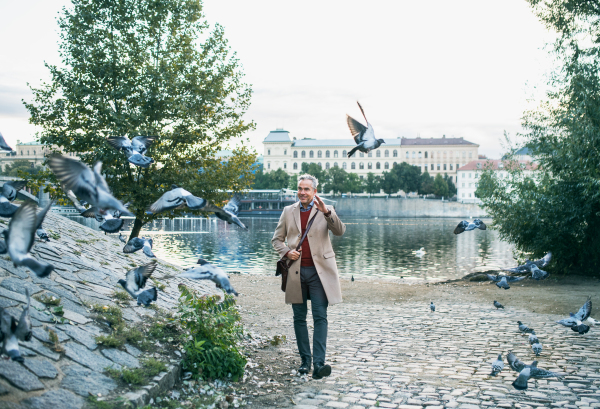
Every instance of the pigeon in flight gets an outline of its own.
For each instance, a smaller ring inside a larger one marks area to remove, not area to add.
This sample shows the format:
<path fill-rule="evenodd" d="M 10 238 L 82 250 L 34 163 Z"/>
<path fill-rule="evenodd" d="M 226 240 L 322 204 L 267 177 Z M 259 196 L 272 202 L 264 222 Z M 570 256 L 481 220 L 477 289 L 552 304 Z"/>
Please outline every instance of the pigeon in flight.
<path fill-rule="evenodd" d="M 504 306 L 500 303 L 495 300 L 494 299 L 493 305 L 498 309 L 504 309 Z"/>
<path fill-rule="evenodd" d="M 229 224 L 233 223 L 244 229 L 248 229 L 239 219 L 237 216 L 238 214 L 241 201 L 238 196 L 235 196 L 228 201 L 228 202 L 222 209 L 210 203 L 206 206 L 204 210 L 214 212 L 217 217 L 222 220 L 227 222 Z"/>
<path fill-rule="evenodd" d="M 347 123 L 355 142 L 358 145 L 348 152 L 347 156 L 350 157 L 358 150 L 364 153 L 367 153 L 380 147 L 385 141 L 382 139 L 376 139 L 372 125 L 367 120 L 361 105 L 357 102 L 363 116 L 367 124 L 366 127 L 362 124 L 351 117 L 347 114 Z"/>
<path fill-rule="evenodd" d="M 534 330 L 530 328 L 526 325 L 521 322 L 522 321 L 517 321 L 517 322 L 519 326 L 519 331 L 523 333 L 530 333 L 534 332 Z"/>
<path fill-rule="evenodd" d="M 520 390 L 526 390 L 529 378 L 542 379 L 550 378 L 555 377 L 559 379 L 563 379 L 559 374 L 537 367 L 537 361 L 533 361 L 536 365 L 525 366 L 519 373 L 519 375 L 517 378 L 512 384 L 515 389 Z"/>
<path fill-rule="evenodd" d="M 45 216 L 52 204 L 51 202 L 38 214 L 36 214 L 36 204 L 32 202 L 28 202 L 20 206 L 9 223 L 9 227 L 2 232 L 5 238 L 6 246 L 6 250 L 15 266 L 26 266 L 40 278 L 46 277 L 53 271 L 54 267 L 44 261 L 39 261 L 33 258 L 29 253 L 34 243 L 34 237 L 37 227 L 41 225 Z"/>
<path fill-rule="evenodd" d="M 435 306 L 433 302 L 434 301 L 431 301 L 430 306 L 430 310 L 433 312 L 435 312 Z"/>
<path fill-rule="evenodd" d="M 136 166 L 144 168 L 148 168 L 154 161 L 153 159 L 144 155 L 147 149 L 157 137 L 151 136 L 137 136 L 130 140 L 124 136 L 122 137 L 111 137 L 107 138 L 110 145 L 116 149 L 124 151 L 128 158 L 128 161 Z"/>
<path fill-rule="evenodd" d="M 94 165 L 93 170 L 83 163 L 79 161 L 58 155 L 48 157 L 48 165 L 54 173 L 57 178 L 65 186 L 65 190 L 71 190 L 75 196 L 89 203 L 98 210 L 101 214 L 107 210 L 118 210 L 124 215 L 133 216 L 120 201 L 112 195 L 104 177 L 101 174 L 102 163 L 98 162 Z"/>
<path fill-rule="evenodd" d="M 132 297 L 138 301 L 138 305 L 143 304 L 149 306 L 151 301 L 155 301 L 157 296 L 156 287 L 146 291 L 142 290 L 145 286 L 147 280 L 153 273 L 157 265 L 156 260 L 153 260 L 147 264 L 128 271 L 125 280 L 121 279 L 118 282 Z"/>
<path fill-rule="evenodd" d="M 107 210 L 103 217 L 104 222 L 98 227 L 106 233 L 115 233 L 120 231 L 125 221 L 121 217 L 121 212 L 117 210 Z"/>
<path fill-rule="evenodd" d="M 533 352 L 535 353 L 536 357 L 540 355 L 542 351 L 542 345 L 538 340 L 538 342 L 531 345 Z"/>
<path fill-rule="evenodd" d="M 582 306 L 576 314 L 570 313 L 570 317 L 556 322 L 557 323 L 570 328 L 575 332 L 577 332 L 582 335 L 588 332 L 591 327 L 582 323 L 582 322 L 588 319 L 591 313 L 592 307 L 591 297 L 589 295 L 586 303 Z"/>
<path fill-rule="evenodd" d="M 528 340 L 531 346 L 532 345 L 540 342 L 539 341 L 539 340 L 533 329 L 529 335 Z"/>
<path fill-rule="evenodd" d="M 486 226 L 484 222 L 483 222 L 479 219 L 474 219 L 473 222 L 469 222 L 465 220 L 461 221 L 457 226 L 454 231 L 454 234 L 457 235 L 466 231 L 471 231 L 476 229 L 485 230 L 486 230 Z"/>
<path fill-rule="evenodd" d="M 194 279 L 198 280 L 203 279 L 208 279 L 214 282 L 218 288 L 223 289 L 228 294 L 233 294 L 237 296 L 239 295 L 231 285 L 228 276 L 223 270 L 216 266 L 211 264 L 203 259 L 199 259 L 197 264 L 200 264 L 200 266 L 188 270 L 178 275 L 176 277 Z"/>
<path fill-rule="evenodd" d="M 496 360 L 492 362 L 492 371 L 490 375 L 488 376 L 496 376 L 502 371 L 504 367 L 504 363 L 502 358 L 502 354 L 499 354 L 497 359 Z"/>
<path fill-rule="evenodd" d="M 544 257 L 538 260 L 532 261 L 526 258 L 525 264 L 509 269 L 502 270 L 518 274 L 531 273 L 533 279 L 538 280 L 542 280 L 548 277 L 550 274 L 540 269 L 548 265 L 552 256 L 550 251 Z"/>
<path fill-rule="evenodd" d="M 593 326 L 599 325 L 600 321 L 598 321 L 590 317 L 588 317 L 587 322 Z"/>
<path fill-rule="evenodd" d="M 509 276 L 505 276 L 486 274 L 488 278 L 494 282 L 497 287 L 502 289 L 502 288 L 506 290 L 510 288 L 509 282 L 517 282 L 522 280 L 526 278 L 526 276 L 521 277 Z"/>
<path fill-rule="evenodd" d="M 507 359 L 508 363 L 511 369 L 517 372 L 521 372 L 521 370 L 527 366 L 521 361 L 516 357 L 517 356 L 510 351 L 508 352 Z M 537 361 L 534 361 L 535 365 L 537 365 Z"/>
<path fill-rule="evenodd" d="M 18 206 L 12 204 L 11 202 L 15 200 L 18 192 L 26 186 L 27 181 L 6 181 L 2 187 L 2 190 L 0 194 L 0 216 L 5 217 L 12 217 L 17 210 Z"/>
<path fill-rule="evenodd" d="M 136 237 L 129 240 L 129 242 L 124 246 L 123 251 L 125 253 L 133 253 L 137 251 L 142 250 L 144 254 L 148 257 L 154 258 L 155 256 L 152 251 L 152 239 L 144 237 L 145 238 L 140 238 Z"/>
<path fill-rule="evenodd" d="M 199 210 L 204 208 L 207 204 L 206 200 L 195 196 L 186 190 L 176 185 L 172 185 L 170 190 L 166 192 L 155 202 L 150 206 L 149 211 L 155 214 L 166 211 L 172 210 L 184 205 L 193 210 Z"/>
<path fill-rule="evenodd" d="M 14 361 L 23 362 L 24 358 L 20 354 L 18 339 L 16 335 L 18 324 L 14 317 L 13 317 L 4 309 L 0 309 L 0 340 L 3 342 L 2 347 L 2 352 L 8 356 Z"/>
<path fill-rule="evenodd" d="M 126 238 L 124 236 L 123 237 L 121 233 L 119 233 L 119 240 L 124 243 L 126 244 L 127 242 Z"/>
<path fill-rule="evenodd" d="M 1 132 L 0 133 L 0 149 L 7 151 L 12 151 L 13 149 L 9 146 L 8 145 L 5 140 Z"/>

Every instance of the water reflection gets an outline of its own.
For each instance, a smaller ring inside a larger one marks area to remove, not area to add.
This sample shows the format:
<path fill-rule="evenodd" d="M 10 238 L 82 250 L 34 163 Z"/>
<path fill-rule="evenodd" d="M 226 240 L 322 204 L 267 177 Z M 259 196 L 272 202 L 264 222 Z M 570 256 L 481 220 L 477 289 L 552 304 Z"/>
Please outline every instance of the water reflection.
<path fill-rule="evenodd" d="M 455 236 L 452 231 L 460 219 L 361 219 L 343 218 L 348 227 L 344 237 L 331 237 L 341 276 L 389 276 L 402 277 L 406 280 L 422 278 L 433 279 L 449 279 L 462 277 L 481 265 L 496 266 L 514 266 L 515 262 L 512 256 L 512 246 L 499 240 L 497 233 L 489 230 L 468 232 Z M 242 220 L 250 229 L 245 231 L 214 218 L 180 218 L 172 220 L 157 220 L 143 227 L 143 235 L 151 236 L 154 241 L 154 253 L 159 257 L 185 267 L 195 264 L 199 256 L 217 264 L 227 271 L 234 271 L 273 274 L 278 256 L 272 248 L 270 241 L 278 218 L 243 218 Z M 95 220 L 72 216 L 74 220 L 96 229 L 99 224 Z M 422 257 L 415 256 L 414 251 L 425 247 L 426 254 Z M 126 220 L 124 231 L 129 231 L 133 220 Z"/>

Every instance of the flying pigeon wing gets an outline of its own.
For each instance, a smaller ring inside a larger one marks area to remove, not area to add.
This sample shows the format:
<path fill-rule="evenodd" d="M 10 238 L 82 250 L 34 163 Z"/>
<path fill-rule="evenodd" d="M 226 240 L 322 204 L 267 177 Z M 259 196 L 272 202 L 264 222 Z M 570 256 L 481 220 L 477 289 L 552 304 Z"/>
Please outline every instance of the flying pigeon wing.
<path fill-rule="evenodd" d="M 144 154 L 148 147 L 153 143 L 156 138 L 156 136 L 137 136 L 133 138 L 131 143 L 134 150 L 141 154 Z"/>
<path fill-rule="evenodd" d="M 231 198 L 223 209 L 224 210 L 229 212 L 232 214 L 237 216 L 239 211 L 239 207 L 241 203 L 241 198 L 240 200 L 239 196 L 235 196 Z"/>
<path fill-rule="evenodd" d="M 540 259 L 533 262 L 533 263 L 537 265 L 538 268 L 543 268 L 549 264 L 551 260 L 552 256 L 551 252 L 548 252 L 544 257 Z"/>
<path fill-rule="evenodd" d="M 7 201 L 3 202 L 0 202 L 0 216 L 3 217 L 11 217 L 14 215 L 18 208 L 18 206 L 14 205 L 11 203 Z"/>
<path fill-rule="evenodd" d="M 134 275 L 136 284 L 137 284 L 138 288 L 144 288 L 147 280 L 152 274 L 154 272 L 157 265 L 156 260 L 152 260 L 151 262 L 145 265 L 139 267 L 133 270 Z"/>
<path fill-rule="evenodd" d="M 9 253 L 11 257 L 16 254 L 25 255 L 29 252 L 34 242 L 34 236 L 37 225 L 36 206 L 33 202 L 27 202 L 19 207 L 15 213 L 9 224 L 8 237 Z"/>
<path fill-rule="evenodd" d="M 124 219 L 111 219 L 109 220 L 105 220 L 105 222 L 100 225 L 99 228 L 107 233 L 115 233 L 121 230 L 122 227 L 124 223 Z"/>
<path fill-rule="evenodd" d="M 0 148 L 6 151 L 12 151 L 13 149 L 9 146 L 8 145 L 5 140 L 1 132 L 0 134 Z"/>
<path fill-rule="evenodd" d="M 461 233 L 465 231 L 469 224 L 467 221 L 461 221 L 457 226 L 454 231 L 455 236 L 456 235 Z"/>
<path fill-rule="evenodd" d="M 518 277 L 512 276 L 508 276 L 506 277 L 508 282 L 517 282 L 522 280 L 526 278 L 526 276 Z"/>
<path fill-rule="evenodd" d="M 529 269 L 527 265 L 526 264 L 524 265 L 520 265 L 520 266 L 507 269 L 502 269 L 502 271 L 505 271 L 510 272 L 516 274 L 520 274 L 529 272 Z"/>
<path fill-rule="evenodd" d="M 530 376 L 531 378 L 542 379 L 555 377 L 561 379 L 562 377 L 557 373 L 546 370 L 541 368 L 533 367 L 531 368 L 530 369 Z"/>
<path fill-rule="evenodd" d="M 130 140 L 126 137 L 108 137 L 107 140 L 109 144 L 113 147 L 118 150 L 129 150 L 129 152 L 132 148 L 132 144 Z"/>
<path fill-rule="evenodd" d="M 149 289 L 142 292 L 138 295 L 137 300 L 138 305 L 141 305 L 150 306 L 151 302 L 157 300 L 157 291 L 156 287 L 153 287 Z"/>
<path fill-rule="evenodd" d="M 32 325 L 30 315 L 30 294 L 29 290 L 26 286 L 25 289 L 27 300 L 27 305 L 28 306 L 24 307 L 16 328 L 15 334 L 19 340 L 26 341 L 30 341 L 32 336 Z"/>
<path fill-rule="evenodd" d="M 486 230 L 487 227 L 486 226 L 484 222 L 479 219 L 475 219 L 474 221 L 476 228 L 478 228 L 482 230 Z"/>
<path fill-rule="evenodd" d="M 591 297 L 588 296 L 588 298 L 586 302 L 579 310 L 573 317 L 581 321 L 585 321 L 590 316 L 592 308 L 592 304 Z"/>
<path fill-rule="evenodd" d="M 92 207 L 88 209 L 81 213 L 81 217 L 82 216 L 86 218 L 95 218 L 97 213 L 98 213 L 98 209 L 96 207 Z"/>
<path fill-rule="evenodd" d="M 83 213 L 87 211 L 86 209 L 77 198 L 73 192 L 72 190 L 65 190 L 66 195 L 73 204 L 73 205 L 77 211 L 81 213 L 83 217 L 94 217 L 92 216 L 84 216 Z M 94 212 L 95 214 L 95 209 Z"/>
<path fill-rule="evenodd" d="M 499 282 L 501 279 L 501 277 L 497 275 L 486 274 L 488 278 L 494 282 Z"/>
<path fill-rule="evenodd" d="M 177 188 L 166 192 L 156 201 L 150 206 L 149 210 L 153 213 L 159 213 L 165 211 L 171 210 L 176 208 L 183 204 L 184 199 L 180 191 L 183 189 Z"/>
<path fill-rule="evenodd" d="M 99 161 L 94 164 L 93 171 L 97 187 L 100 189 L 104 190 L 106 192 L 110 193 L 110 189 L 105 179 L 102 175 L 101 173 L 102 167 L 102 163 L 103 162 Z"/>
<path fill-rule="evenodd" d="M 519 375 L 516 380 L 512 383 L 513 387 L 518 390 L 527 390 L 528 386 L 527 387 L 527 383 L 530 377 L 531 368 L 525 368 L 521 371 L 520 371 Z"/>
<path fill-rule="evenodd" d="M 185 196 L 184 197 L 188 207 L 189 208 L 193 210 L 198 210 L 202 209 L 206 206 L 208 202 L 205 199 L 194 196 L 190 194 Z"/>
<path fill-rule="evenodd" d="M 124 246 L 123 251 L 125 253 L 133 253 L 143 248 L 143 241 L 139 238 L 135 237 L 135 238 L 130 239 L 128 243 Z"/>
<path fill-rule="evenodd" d="M 62 184 L 69 190 L 72 190 L 75 195 L 89 202 L 94 203 L 97 197 L 97 183 L 95 173 L 86 165 L 79 161 L 57 155 L 48 158 L 48 165 Z"/>
<path fill-rule="evenodd" d="M 359 144 L 364 141 L 364 135 L 368 128 L 348 115 L 347 116 L 347 123 L 356 144 Z"/>
<path fill-rule="evenodd" d="M 509 352 L 508 356 L 507 354 L 507 359 L 508 363 L 511 368 L 512 369 L 517 372 L 521 372 L 526 366 L 523 362 L 518 359 L 512 352 Z"/>
<path fill-rule="evenodd" d="M 148 257 L 152 258 L 156 257 L 153 253 L 151 249 L 151 244 L 149 245 L 144 245 L 142 250 L 144 254 Z M 149 241 L 150 243 L 152 242 L 150 241 Z"/>
<path fill-rule="evenodd" d="M 213 280 L 214 276 L 213 272 L 203 266 L 199 267 L 196 267 L 186 271 L 176 276 L 179 277 L 184 278 L 200 280 L 204 279 L 208 279 Z"/>

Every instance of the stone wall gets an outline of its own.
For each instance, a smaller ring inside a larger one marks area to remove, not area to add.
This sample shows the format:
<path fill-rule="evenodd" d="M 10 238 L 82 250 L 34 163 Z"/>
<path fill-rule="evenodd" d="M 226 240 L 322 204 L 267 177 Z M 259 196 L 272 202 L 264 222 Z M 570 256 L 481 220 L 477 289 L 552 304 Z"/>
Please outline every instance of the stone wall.
<path fill-rule="evenodd" d="M 436 200 L 413 199 L 397 198 L 364 198 L 331 198 L 337 201 L 336 208 L 336 212 L 341 216 L 379 217 L 408 218 L 449 217 L 458 217 L 462 218 L 475 217 L 483 217 L 487 214 L 482 208 L 475 204 L 466 204 L 455 202 Z"/>

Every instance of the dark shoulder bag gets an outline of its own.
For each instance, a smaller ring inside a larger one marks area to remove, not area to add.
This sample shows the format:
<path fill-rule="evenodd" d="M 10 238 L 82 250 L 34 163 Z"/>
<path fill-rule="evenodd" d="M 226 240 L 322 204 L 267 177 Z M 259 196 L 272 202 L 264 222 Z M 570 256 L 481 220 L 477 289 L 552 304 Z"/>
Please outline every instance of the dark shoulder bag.
<path fill-rule="evenodd" d="M 294 261 L 287 259 L 285 256 L 278 260 L 276 270 L 276 276 L 281 275 L 282 278 L 281 289 L 284 293 L 286 290 L 287 281 L 289 269 Z M 305 239 L 311 227 L 313 222 L 317 215 L 318 215 L 319 211 L 317 210 L 313 217 L 309 221 L 307 225 L 306 229 L 301 239 L 296 248 L 296 252 L 300 250 L 303 242 Z"/>

